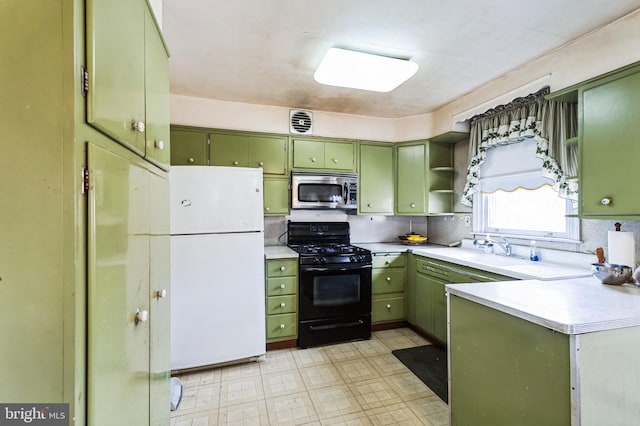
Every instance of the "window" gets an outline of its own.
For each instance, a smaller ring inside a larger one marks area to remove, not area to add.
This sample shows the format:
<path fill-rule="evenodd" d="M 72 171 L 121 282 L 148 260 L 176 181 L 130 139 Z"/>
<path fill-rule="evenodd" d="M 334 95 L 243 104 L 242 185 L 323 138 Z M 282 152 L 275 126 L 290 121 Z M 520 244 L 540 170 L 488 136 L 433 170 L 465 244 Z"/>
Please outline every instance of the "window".
<path fill-rule="evenodd" d="M 579 240 L 579 223 L 576 217 L 566 217 L 575 213 L 575 208 L 572 201 L 561 198 L 551 185 L 551 180 L 543 176 L 541 167 L 542 161 L 535 156 L 536 143 L 533 139 L 514 144 L 501 146 L 487 150 L 487 157 L 480 173 L 479 191 L 474 195 L 474 233 L 498 234 L 515 237 L 575 241 Z"/>

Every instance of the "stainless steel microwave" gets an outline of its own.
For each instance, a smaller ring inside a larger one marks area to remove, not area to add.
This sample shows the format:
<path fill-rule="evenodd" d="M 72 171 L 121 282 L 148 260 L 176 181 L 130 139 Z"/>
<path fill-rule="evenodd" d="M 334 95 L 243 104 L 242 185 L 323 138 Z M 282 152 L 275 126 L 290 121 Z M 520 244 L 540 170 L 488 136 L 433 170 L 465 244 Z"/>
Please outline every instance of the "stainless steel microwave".
<path fill-rule="evenodd" d="M 357 209 L 358 179 L 356 174 L 325 173 L 307 172 L 292 172 L 292 186 L 291 191 L 292 197 L 292 201 L 291 205 L 293 209 L 341 209 L 350 210 Z"/>

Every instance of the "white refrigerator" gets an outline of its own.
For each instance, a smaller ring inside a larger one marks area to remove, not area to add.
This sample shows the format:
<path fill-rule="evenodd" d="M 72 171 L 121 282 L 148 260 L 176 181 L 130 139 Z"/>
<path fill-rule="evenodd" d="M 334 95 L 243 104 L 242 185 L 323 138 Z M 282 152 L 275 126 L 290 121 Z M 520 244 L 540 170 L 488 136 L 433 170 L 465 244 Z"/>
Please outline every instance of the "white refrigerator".
<path fill-rule="evenodd" d="M 251 168 L 197 166 L 175 166 L 170 169 L 171 263 L 171 370 L 179 370 L 231 362 L 263 356 L 266 350 L 265 323 L 263 188 L 262 169 Z"/>

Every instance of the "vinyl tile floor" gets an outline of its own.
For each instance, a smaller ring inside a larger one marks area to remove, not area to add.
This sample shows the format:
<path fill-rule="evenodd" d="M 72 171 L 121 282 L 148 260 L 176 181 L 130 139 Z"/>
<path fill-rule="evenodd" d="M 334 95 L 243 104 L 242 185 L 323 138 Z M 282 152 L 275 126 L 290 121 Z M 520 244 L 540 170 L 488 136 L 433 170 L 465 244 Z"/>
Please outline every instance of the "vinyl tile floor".
<path fill-rule="evenodd" d="M 448 406 L 441 400 L 392 354 L 392 350 L 430 344 L 407 327 L 374 332 L 370 340 L 344 343 L 305 349 L 292 348 L 267 352 L 265 360 L 205 370 L 179 376 L 184 387 L 182 399 L 177 411 L 171 413 L 171 426 L 250 425 L 268 425 L 272 426 L 301 425 L 325 426 L 350 425 L 417 425 L 440 426 L 449 425 Z"/>

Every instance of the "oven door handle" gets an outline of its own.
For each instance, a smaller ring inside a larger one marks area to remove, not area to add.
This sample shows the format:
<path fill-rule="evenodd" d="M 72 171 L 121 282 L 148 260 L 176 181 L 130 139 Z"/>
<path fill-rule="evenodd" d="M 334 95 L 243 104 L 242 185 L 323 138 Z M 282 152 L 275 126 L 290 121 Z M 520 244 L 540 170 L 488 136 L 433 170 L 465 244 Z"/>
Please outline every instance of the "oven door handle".
<path fill-rule="evenodd" d="M 348 327 L 359 326 L 365 323 L 361 320 L 357 321 L 344 323 L 339 323 L 323 325 L 315 326 L 309 326 L 309 329 L 314 331 L 323 330 L 334 329 Z"/>
<path fill-rule="evenodd" d="M 301 272 L 319 272 L 344 271 L 357 270 L 368 269 L 372 269 L 372 264 L 367 264 L 363 265 L 362 264 L 358 265 L 351 265 L 337 268 L 323 267 L 300 267 Z"/>

